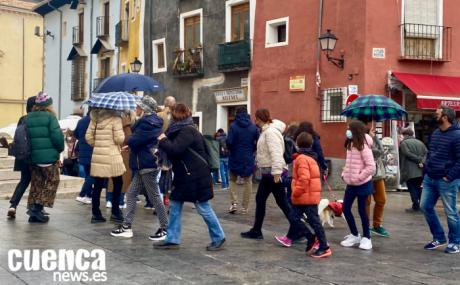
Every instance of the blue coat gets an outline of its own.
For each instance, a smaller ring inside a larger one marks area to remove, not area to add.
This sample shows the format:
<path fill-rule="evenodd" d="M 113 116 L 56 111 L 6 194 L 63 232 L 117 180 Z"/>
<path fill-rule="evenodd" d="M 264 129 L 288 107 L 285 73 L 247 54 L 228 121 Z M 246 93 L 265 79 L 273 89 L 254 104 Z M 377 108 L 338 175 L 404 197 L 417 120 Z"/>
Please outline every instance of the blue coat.
<path fill-rule="evenodd" d="M 313 137 L 312 151 L 316 153 L 317 157 L 317 161 L 320 168 L 320 170 L 325 170 L 327 167 L 324 157 L 322 149 L 320 142 L 320 138 L 316 136 Z"/>
<path fill-rule="evenodd" d="M 87 115 L 86 116 L 79 120 L 77 124 L 76 128 L 74 132 L 74 135 L 78 141 L 76 148 L 76 152 L 78 153 L 78 159 L 80 164 L 85 165 L 91 165 L 91 159 L 93 151 L 93 147 L 90 146 L 87 142 L 85 138 L 85 135 L 90 123 L 90 117 L 91 116 Z"/>
<path fill-rule="evenodd" d="M 155 114 L 146 115 L 139 119 L 132 127 L 132 134 L 129 138 L 127 143 L 131 151 L 129 163 L 130 168 L 134 171 L 139 170 L 157 168 L 157 158 L 152 152 L 152 148 L 157 147 L 158 142 L 157 138 L 161 133 L 163 124 L 163 120 Z"/>
<path fill-rule="evenodd" d="M 460 178 L 460 127 L 456 124 L 445 131 L 441 131 L 440 129 L 435 130 L 432 135 L 429 146 L 428 157 L 425 164 L 425 172 L 431 179 L 439 179 L 446 177 L 451 181 Z"/>
<path fill-rule="evenodd" d="M 245 113 L 237 113 L 235 120 L 231 125 L 226 142 L 227 146 L 230 153 L 229 158 L 229 168 L 232 173 L 238 176 L 247 177 L 253 173 L 255 163 L 254 152 L 256 151 L 257 141 L 259 137 L 259 132 L 255 124 L 251 120 L 249 115 Z"/>

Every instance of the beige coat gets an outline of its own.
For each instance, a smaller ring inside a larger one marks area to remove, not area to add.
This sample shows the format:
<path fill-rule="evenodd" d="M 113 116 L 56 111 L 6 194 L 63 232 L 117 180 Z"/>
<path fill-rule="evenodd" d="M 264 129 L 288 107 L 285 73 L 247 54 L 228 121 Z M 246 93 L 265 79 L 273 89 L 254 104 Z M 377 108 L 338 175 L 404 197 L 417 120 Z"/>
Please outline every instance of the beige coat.
<path fill-rule="evenodd" d="M 287 167 L 283 157 L 285 148 L 284 141 L 282 134 L 286 126 L 284 123 L 278 120 L 273 120 L 273 124 L 267 124 L 262 127 L 262 132 L 257 143 L 257 152 L 256 159 L 258 168 L 271 168 L 271 175 L 277 175 L 282 174 L 284 169 L 287 169 Z"/>
<path fill-rule="evenodd" d="M 91 163 L 91 176 L 104 178 L 121 176 L 126 170 L 121 153 L 121 147 L 124 141 L 125 137 L 122 124 L 122 120 L 118 112 L 109 110 L 100 109 L 91 111 L 91 121 L 85 136 L 87 143 L 94 147 Z"/>

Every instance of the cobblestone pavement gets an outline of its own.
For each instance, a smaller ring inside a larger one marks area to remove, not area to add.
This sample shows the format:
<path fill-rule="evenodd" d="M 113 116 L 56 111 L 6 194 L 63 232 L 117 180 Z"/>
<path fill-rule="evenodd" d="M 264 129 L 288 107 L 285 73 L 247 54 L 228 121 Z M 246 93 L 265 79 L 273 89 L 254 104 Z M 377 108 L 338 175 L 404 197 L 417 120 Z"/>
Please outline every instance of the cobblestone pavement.
<path fill-rule="evenodd" d="M 304 244 L 296 244 L 291 248 L 281 248 L 273 238 L 273 234 L 281 234 L 287 232 L 288 224 L 271 196 L 264 225 L 264 240 L 258 241 L 242 239 L 239 235 L 241 231 L 248 230 L 252 224 L 254 209 L 247 215 L 232 215 L 227 213 L 228 203 L 228 192 L 218 189 L 212 203 L 226 233 L 227 238 L 226 249 L 220 252 L 207 252 L 204 247 L 210 242 L 205 224 L 189 203 L 184 206 L 181 250 L 175 251 L 161 251 L 153 249 L 148 237 L 157 227 L 158 223 L 151 211 L 143 209 L 143 204 L 138 204 L 137 215 L 133 226 L 134 236 L 131 240 L 111 237 L 108 232 L 114 227 L 112 223 L 90 224 L 90 207 L 69 199 L 57 200 L 55 208 L 49 210 L 51 219 L 47 225 L 28 224 L 24 204 L 19 207 L 17 220 L 11 221 L 6 219 L 8 201 L 0 201 L 0 238 L 0 284 L 74 284 L 54 281 L 54 273 L 42 270 L 29 272 L 23 268 L 16 272 L 10 271 L 8 264 L 8 251 L 12 249 L 66 249 L 70 250 L 85 249 L 104 249 L 106 256 L 108 284 L 321 284 L 460 284 L 460 254 L 448 255 L 441 250 L 425 251 L 422 246 L 431 238 L 422 214 L 406 214 L 404 210 L 409 204 L 409 197 L 407 193 L 389 192 L 384 221 L 384 225 L 391 234 L 391 238 L 373 237 L 374 250 L 370 251 L 340 247 L 339 243 L 348 232 L 345 220 L 335 218 L 335 228 L 326 227 L 326 232 L 334 255 L 328 259 L 316 260 L 304 254 Z M 445 226 L 445 218 L 442 214 L 442 221 Z M 97 282 L 81 281 L 85 284 Z M 109 210 L 104 216 L 109 217 Z"/>

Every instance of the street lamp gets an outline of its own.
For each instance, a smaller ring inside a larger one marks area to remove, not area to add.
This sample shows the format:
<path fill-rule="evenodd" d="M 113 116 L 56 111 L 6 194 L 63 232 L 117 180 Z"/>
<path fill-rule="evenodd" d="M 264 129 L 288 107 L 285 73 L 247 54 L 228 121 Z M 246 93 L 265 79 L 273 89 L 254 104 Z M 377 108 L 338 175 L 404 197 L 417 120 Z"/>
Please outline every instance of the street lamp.
<path fill-rule="evenodd" d="M 134 61 L 130 63 L 131 71 L 135 73 L 139 73 L 141 69 L 142 65 L 142 62 L 138 60 L 138 59 L 136 56 Z"/>
<path fill-rule="evenodd" d="M 344 68 L 344 56 L 342 53 L 340 58 L 335 58 L 330 56 L 329 53 L 333 51 L 335 47 L 336 43 L 338 39 L 337 38 L 334 34 L 332 34 L 330 29 L 328 29 L 326 33 L 323 34 L 318 38 L 320 42 L 321 50 L 325 52 L 328 60 L 338 67 L 342 69 Z"/>

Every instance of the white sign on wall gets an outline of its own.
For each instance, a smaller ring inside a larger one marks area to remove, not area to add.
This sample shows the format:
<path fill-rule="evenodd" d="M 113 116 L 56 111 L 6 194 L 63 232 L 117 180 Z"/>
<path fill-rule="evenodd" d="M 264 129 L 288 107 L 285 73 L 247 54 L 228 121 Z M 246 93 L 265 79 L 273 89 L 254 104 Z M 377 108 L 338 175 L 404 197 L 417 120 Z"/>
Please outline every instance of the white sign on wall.
<path fill-rule="evenodd" d="M 358 94 L 358 85 L 348 85 L 348 93 L 349 95 L 354 94 Z"/>
<path fill-rule="evenodd" d="M 373 48 L 372 53 L 372 57 L 378 59 L 385 59 L 385 48 Z"/>
<path fill-rule="evenodd" d="M 230 89 L 223 89 L 214 91 L 214 93 L 215 99 L 217 103 L 226 103 L 231 102 L 246 101 L 247 99 L 247 88 L 232 88 Z"/>

